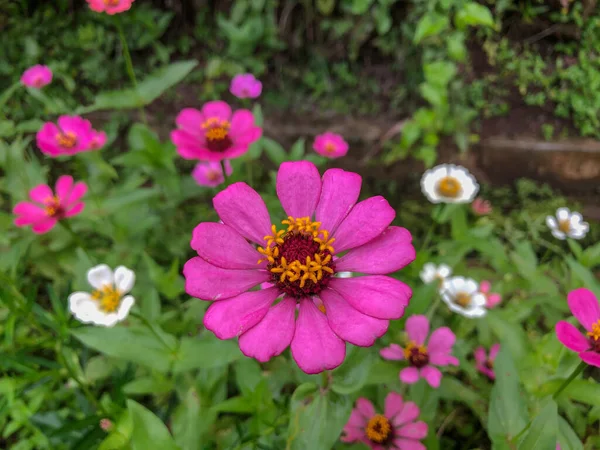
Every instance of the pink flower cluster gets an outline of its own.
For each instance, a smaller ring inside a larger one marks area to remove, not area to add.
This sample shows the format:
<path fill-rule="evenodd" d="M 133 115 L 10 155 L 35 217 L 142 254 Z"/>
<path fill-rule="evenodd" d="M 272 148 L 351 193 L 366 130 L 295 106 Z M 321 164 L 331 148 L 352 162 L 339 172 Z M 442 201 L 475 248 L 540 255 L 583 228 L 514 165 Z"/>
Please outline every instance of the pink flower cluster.
<path fill-rule="evenodd" d="M 496 357 L 500 350 L 500 344 L 494 344 L 490 349 L 489 356 L 488 356 L 484 347 L 478 347 L 475 352 L 474 355 L 476 363 L 476 367 L 479 371 L 493 380 L 495 379 L 494 364 Z"/>
<path fill-rule="evenodd" d="M 23 74 L 20 80 L 21 84 L 25 86 L 34 88 L 39 89 L 51 83 L 53 76 L 51 69 L 47 66 L 43 65 L 36 65 L 27 69 Z"/>
<path fill-rule="evenodd" d="M 73 155 L 82 152 L 100 149 L 105 145 L 107 138 L 105 132 L 94 130 L 89 120 L 84 119 L 79 116 L 73 116 L 63 115 L 58 118 L 57 124 L 50 122 L 46 122 L 38 132 L 36 136 L 37 145 L 43 153 L 51 157 L 55 157 L 67 155 Z"/>
<path fill-rule="evenodd" d="M 54 191 L 47 185 L 41 184 L 32 189 L 29 193 L 30 198 L 33 202 L 20 202 L 14 207 L 13 212 L 16 216 L 15 225 L 20 227 L 27 226 L 32 226 L 32 230 L 39 235 L 47 232 L 53 228 L 59 220 L 66 218 L 72 217 L 81 213 L 85 206 L 81 199 L 87 191 L 87 185 L 83 182 L 74 183 L 72 176 L 63 176 L 58 178 Z"/>
<path fill-rule="evenodd" d="M 230 87 L 230 92 L 235 96 L 241 99 L 250 98 L 256 98 L 260 96 L 262 91 L 262 83 L 258 80 L 251 74 L 241 74 L 237 75 L 232 79 Z"/>
<path fill-rule="evenodd" d="M 346 155 L 348 151 L 349 147 L 348 143 L 344 140 L 342 136 L 338 134 L 330 132 L 326 132 L 317 136 L 314 141 L 313 148 L 315 152 L 325 157 L 332 159 L 338 158 Z"/>
<path fill-rule="evenodd" d="M 130 9 L 132 4 L 135 0 L 87 0 L 90 9 L 96 12 L 104 12 L 110 15 L 117 14 L 126 11 Z"/>

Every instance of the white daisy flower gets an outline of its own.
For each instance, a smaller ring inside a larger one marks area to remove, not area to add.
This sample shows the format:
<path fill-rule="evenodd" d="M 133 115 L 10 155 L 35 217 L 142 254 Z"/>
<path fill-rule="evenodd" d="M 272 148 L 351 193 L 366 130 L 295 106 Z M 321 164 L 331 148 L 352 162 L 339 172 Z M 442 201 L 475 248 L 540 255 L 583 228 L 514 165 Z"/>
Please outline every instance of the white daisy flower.
<path fill-rule="evenodd" d="M 558 239 L 563 240 L 567 237 L 575 239 L 581 239 L 586 235 L 589 230 L 589 224 L 583 221 L 581 214 L 577 212 L 572 212 L 566 207 L 557 208 L 556 216 L 546 216 L 546 222 L 553 236 Z"/>
<path fill-rule="evenodd" d="M 420 277 L 424 283 L 428 284 L 436 280 L 437 280 L 440 285 L 441 286 L 446 279 L 452 274 L 452 270 L 449 266 L 445 264 L 441 264 L 438 266 L 432 263 L 426 263 L 420 273 Z"/>
<path fill-rule="evenodd" d="M 135 273 L 124 266 L 118 266 L 114 272 L 106 264 L 101 264 L 90 269 L 87 274 L 88 282 L 95 289 L 91 293 L 85 292 L 74 292 L 69 297 L 69 309 L 78 320 L 84 323 L 91 323 L 102 326 L 111 327 L 126 318 L 135 301 L 134 297 L 126 295 L 133 287 L 135 280 Z"/>
<path fill-rule="evenodd" d="M 467 203 L 473 201 L 479 190 L 479 186 L 475 179 L 465 167 L 450 164 L 442 164 L 426 171 L 421 178 L 421 190 L 431 203 Z"/>
<path fill-rule="evenodd" d="M 456 276 L 445 281 L 441 293 L 442 299 L 448 306 L 451 310 L 469 318 L 484 316 L 487 312 L 486 305 L 486 296 L 480 292 L 478 283 L 472 279 L 460 276 Z"/>
<path fill-rule="evenodd" d="M 345 271 L 347 272 L 339 272 L 336 274 L 338 278 L 351 278 L 353 276 L 353 272 L 349 272 Z"/>

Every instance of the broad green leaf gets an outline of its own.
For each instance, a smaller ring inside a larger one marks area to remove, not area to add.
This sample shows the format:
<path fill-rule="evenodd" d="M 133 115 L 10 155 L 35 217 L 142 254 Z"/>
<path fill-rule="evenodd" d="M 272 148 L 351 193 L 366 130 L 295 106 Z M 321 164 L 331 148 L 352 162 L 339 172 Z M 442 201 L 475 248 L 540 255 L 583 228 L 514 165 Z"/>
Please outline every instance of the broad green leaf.
<path fill-rule="evenodd" d="M 494 334 L 501 340 L 503 344 L 510 352 L 514 357 L 516 361 L 521 361 L 528 349 L 528 339 L 521 325 L 512 321 L 507 320 L 502 314 L 502 311 L 489 311 L 485 318 L 490 326 Z"/>
<path fill-rule="evenodd" d="M 373 5 L 374 0 L 352 0 L 351 6 L 351 10 L 352 14 L 359 15 L 365 14 L 368 10 L 371 5 L 372 3 Z"/>
<path fill-rule="evenodd" d="M 582 443 L 576 433 L 567 421 L 563 418 L 559 416 L 558 419 L 558 434 L 559 436 L 558 441 L 561 446 L 561 450 L 583 450 L 584 448 Z"/>
<path fill-rule="evenodd" d="M 299 386 L 293 394 L 290 404 L 290 418 L 287 442 L 288 450 L 330 450 L 338 440 L 342 430 L 348 419 L 353 405 L 347 396 L 341 396 L 331 391 L 323 392 L 315 385 L 311 383 L 306 383 Z"/>
<path fill-rule="evenodd" d="M 130 395 L 154 395 L 166 393 L 173 389 L 173 384 L 168 380 L 150 376 L 142 377 L 137 378 L 123 386 L 123 392 Z"/>
<path fill-rule="evenodd" d="M 594 274 L 591 270 L 583 266 L 569 256 L 566 259 L 568 265 L 577 278 L 583 282 L 583 286 L 593 291 L 596 296 L 600 299 L 600 284 Z M 582 287 L 578 282 L 577 287 Z"/>
<path fill-rule="evenodd" d="M 290 152 L 290 160 L 295 161 L 303 159 L 303 158 L 305 151 L 305 139 L 303 138 L 299 138 L 293 145 Z"/>
<path fill-rule="evenodd" d="M 423 68 L 425 79 L 430 84 L 441 87 L 446 87 L 450 81 L 454 78 L 458 70 L 456 65 L 449 61 L 437 61 L 425 64 Z"/>
<path fill-rule="evenodd" d="M 426 38 L 438 35 L 449 27 L 449 20 L 447 16 L 435 13 L 429 13 L 422 17 L 417 25 L 414 37 L 413 38 L 414 43 L 418 44 Z"/>
<path fill-rule="evenodd" d="M 475 2 L 468 2 L 458 11 L 455 17 L 455 24 L 458 29 L 463 29 L 469 26 L 477 26 L 494 27 L 494 19 L 489 9 L 485 6 Z"/>
<path fill-rule="evenodd" d="M 147 450 L 151 449 L 172 450 L 181 450 L 175 443 L 164 423 L 149 410 L 133 400 L 127 400 L 127 406 L 132 418 L 133 426 L 132 440 L 133 450 Z"/>
<path fill-rule="evenodd" d="M 163 343 L 145 328 L 123 327 L 105 328 L 89 326 L 70 331 L 73 335 L 85 345 L 109 356 L 126 360 L 164 372 L 168 371 L 173 356 Z M 175 343 L 173 338 L 173 348 Z"/>
<path fill-rule="evenodd" d="M 240 358 L 242 355 L 236 343 L 229 340 L 222 341 L 211 335 L 207 335 L 204 339 L 186 337 L 182 338 L 177 360 L 174 365 L 173 369 L 175 373 L 202 368 L 205 369 L 226 365 Z"/>
<path fill-rule="evenodd" d="M 274 164 L 278 166 L 282 163 L 286 161 L 287 155 L 284 149 L 280 144 L 273 140 L 265 137 L 264 136 L 261 140 L 262 145 L 266 153 L 269 158 Z"/>
<path fill-rule="evenodd" d="M 494 368 L 496 375 L 495 383 L 491 393 L 488 422 L 488 434 L 493 442 L 508 443 L 524 429 L 528 421 L 527 409 L 521 389 L 518 374 L 508 347 L 502 340 L 502 347 L 496 359 Z"/>
<path fill-rule="evenodd" d="M 150 103 L 161 96 L 164 92 L 184 79 L 199 63 L 195 60 L 189 60 L 176 62 L 155 71 L 139 83 L 138 88 L 138 92 L 146 104 Z"/>
<path fill-rule="evenodd" d="M 195 389 L 189 389 L 182 398 L 180 403 L 175 410 L 171 417 L 171 427 L 176 443 L 184 450 L 199 450 L 206 448 L 203 436 L 206 434 L 216 419 L 217 413 L 212 411 L 205 405 L 205 401 Z"/>
<path fill-rule="evenodd" d="M 593 381 L 589 381 L 584 379 L 576 379 L 571 382 L 560 395 L 559 399 L 568 398 L 579 402 L 588 404 L 593 406 L 600 405 L 600 384 Z M 557 379 L 545 383 L 539 387 L 539 390 L 535 393 L 539 396 L 543 396 L 552 394 L 558 390 L 564 380 L 565 379 Z"/>
<path fill-rule="evenodd" d="M 357 391 L 366 383 L 369 373 L 374 361 L 374 353 L 368 348 L 352 347 L 348 355 L 343 364 L 332 373 L 333 381 L 331 389 L 339 394 L 346 395 Z"/>
<path fill-rule="evenodd" d="M 369 374 L 365 382 L 365 385 L 379 385 L 392 383 L 398 380 L 399 373 L 400 369 L 399 365 L 392 362 L 388 362 L 381 360 L 375 362 L 370 368 Z"/>
<path fill-rule="evenodd" d="M 543 450 L 555 448 L 557 439 L 558 416 L 556 403 L 550 398 L 545 401 L 545 405 L 532 421 L 530 426 L 523 438 L 519 443 L 518 450 Z"/>

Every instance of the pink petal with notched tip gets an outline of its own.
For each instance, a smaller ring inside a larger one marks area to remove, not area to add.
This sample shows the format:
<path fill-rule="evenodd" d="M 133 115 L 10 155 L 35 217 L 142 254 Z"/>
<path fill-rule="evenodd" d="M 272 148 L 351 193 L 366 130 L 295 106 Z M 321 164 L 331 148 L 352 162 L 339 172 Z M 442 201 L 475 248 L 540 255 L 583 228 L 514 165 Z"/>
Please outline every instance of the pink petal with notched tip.
<path fill-rule="evenodd" d="M 591 331 L 592 324 L 597 322 L 600 318 L 600 307 L 594 294 L 589 290 L 585 288 L 579 288 L 568 293 L 568 304 L 571 311 L 576 318 L 586 330 Z"/>
<path fill-rule="evenodd" d="M 281 302 L 270 308 L 265 317 L 256 325 L 241 335 L 239 339 L 239 343 L 240 349 L 246 356 L 254 358 L 261 362 L 266 362 L 272 357 L 279 355 L 290 345 L 295 332 L 295 320 L 296 302 L 294 299 L 284 298 Z"/>
<path fill-rule="evenodd" d="M 426 316 L 422 315 L 413 315 L 407 319 L 405 327 L 409 340 L 413 342 L 417 345 L 423 345 L 429 333 L 429 321 Z"/>
<path fill-rule="evenodd" d="M 352 209 L 358 199 L 360 193 L 362 180 L 359 174 L 338 169 L 329 169 L 324 174 L 322 180 L 322 185 L 320 197 L 315 213 L 316 221 L 321 223 L 321 230 L 327 230 L 332 236 L 340 224 Z"/>
<path fill-rule="evenodd" d="M 321 180 L 318 169 L 313 163 L 306 161 L 301 161 L 297 162 L 285 162 L 281 164 L 277 175 L 276 190 L 282 206 L 286 214 L 295 218 L 308 217 L 312 217 L 318 202 L 321 191 Z"/>
<path fill-rule="evenodd" d="M 391 360 L 402 360 L 405 358 L 403 349 L 397 344 L 392 344 L 387 347 L 380 350 L 380 354 L 384 359 Z"/>

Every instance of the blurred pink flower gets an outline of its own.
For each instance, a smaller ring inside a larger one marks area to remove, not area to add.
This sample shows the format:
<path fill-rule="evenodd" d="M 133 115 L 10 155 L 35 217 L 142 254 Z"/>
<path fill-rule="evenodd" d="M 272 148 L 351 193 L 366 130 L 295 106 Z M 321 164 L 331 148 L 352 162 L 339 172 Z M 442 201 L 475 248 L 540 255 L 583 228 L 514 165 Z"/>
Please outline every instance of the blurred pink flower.
<path fill-rule="evenodd" d="M 92 138 L 89 144 L 89 149 L 92 150 L 96 150 L 101 148 L 104 147 L 105 143 L 106 143 L 107 139 L 106 133 L 104 131 L 100 131 L 92 130 L 93 137 Z"/>
<path fill-rule="evenodd" d="M 64 175 L 59 177 L 55 186 L 55 192 L 47 185 L 41 184 L 32 189 L 29 193 L 30 199 L 36 203 L 26 202 L 20 202 L 14 207 L 13 212 L 17 217 L 14 224 L 19 227 L 32 225 L 32 229 L 35 233 L 42 234 L 47 232 L 54 227 L 59 220 L 80 214 L 84 208 L 84 203 L 80 201 L 87 191 L 87 185 L 83 182 L 78 182 L 74 184 L 71 176 Z"/>
<path fill-rule="evenodd" d="M 188 260 L 183 269 L 187 294 L 212 303 L 204 316 L 204 326 L 220 339 L 239 338 L 238 343 L 243 354 L 263 362 L 280 354 L 290 345 L 293 359 L 304 372 L 312 374 L 338 367 L 345 359 L 346 342 L 359 346 L 370 346 L 387 331 L 389 320 L 401 318 L 412 294 L 409 286 L 394 278 L 383 275 L 397 271 L 414 260 L 415 252 L 409 230 L 390 225 L 396 213 L 382 196 L 372 197 L 357 203 L 361 187 L 361 176 L 338 169 L 327 170 L 321 179 L 317 166 L 307 161 L 281 163 L 276 180 L 276 191 L 286 216 L 279 227 L 272 222 L 265 204 L 260 195 L 245 183 L 234 183 L 215 196 L 212 203 L 223 223 L 202 222 L 194 229 L 191 244 L 198 256 Z M 340 272 L 358 272 L 367 275 L 342 279 L 336 275 Z M 259 290 L 251 290 L 267 281 L 274 286 Z M 340 259 L 332 258 L 342 252 Z"/>
<path fill-rule="evenodd" d="M 472 211 L 477 215 L 482 216 L 490 214 L 492 211 L 492 207 L 490 202 L 480 197 L 476 197 L 473 201 L 471 205 Z"/>
<path fill-rule="evenodd" d="M 223 173 L 220 162 L 201 162 L 196 165 L 192 173 L 192 175 L 195 180 L 200 186 L 215 187 L 223 183 L 225 179 Z M 225 161 L 225 168 L 227 176 L 231 175 L 233 170 L 229 161 Z"/>
<path fill-rule="evenodd" d="M 171 138 L 181 156 L 186 159 L 197 159 L 205 161 L 218 161 L 236 158 L 247 152 L 250 145 L 261 137 L 262 129 L 255 125 L 253 114 L 248 110 L 242 109 L 233 113 L 229 105 L 221 101 L 212 101 L 204 104 L 201 111 L 191 108 L 183 109 L 175 120 L 179 128 L 171 132 Z"/>
<path fill-rule="evenodd" d="M 319 154 L 328 158 L 338 158 L 346 155 L 348 151 L 349 147 L 347 143 L 340 134 L 330 132 L 326 132 L 317 136 L 316 137 L 312 148 Z"/>
<path fill-rule="evenodd" d="M 426 450 L 425 446 L 419 441 L 427 436 L 428 426 L 424 421 L 416 421 L 421 411 L 414 402 L 405 402 L 397 392 L 390 392 L 385 399 L 384 414 L 377 414 L 373 405 L 368 399 L 361 397 L 356 401 L 356 408 L 352 410 L 350 417 L 343 430 L 344 434 L 340 439 L 344 442 L 362 442 L 374 450 Z"/>
<path fill-rule="evenodd" d="M 43 153 L 49 156 L 54 157 L 65 155 L 73 155 L 80 152 L 91 150 L 90 145 L 95 136 L 95 131 L 89 121 L 79 116 L 69 116 L 63 115 L 58 118 L 57 124 L 47 121 L 37 133 L 36 137 L 37 145 Z"/>
<path fill-rule="evenodd" d="M 28 87 L 37 88 L 41 88 L 49 84 L 52 80 L 53 74 L 51 70 L 48 66 L 42 65 L 36 65 L 27 69 L 22 75 L 20 80 L 23 85 Z"/>
<path fill-rule="evenodd" d="M 494 366 L 494 362 L 497 355 L 500 349 L 500 344 L 494 344 L 491 348 L 489 354 L 489 359 L 487 355 L 485 348 L 480 346 L 476 350 L 474 354 L 476 365 L 477 370 L 484 374 L 493 380 L 495 379 Z"/>
<path fill-rule="evenodd" d="M 111 431 L 114 425 L 113 424 L 111 420 L 107 418 L 104 418 L 100 420 L 100 427 L 103 431 L 107 432 Z"/>
<path fill-rule="evenodd" d="M 234 77 L 231 82 L 230 87 L 230 92 L 235 96 L 241 99 L 248 98 L 256 98 L 260 96 L 262 91 L 262 83 L 258 80 L 251 74 L 239 74 Z"/>
<path fill-rule="evenodd" d="M 561 343 L 571 350 L 578 353 L 580 358 L 589 365 L 600 367 L 600 309 L 597 298 L 590 290 L 583 288 L 572 290 L 568 295 L 568 306 L 572 313 L 579 322 L 587 331 L 584 337 L 575 326 L 565 321 L 559 321 L 556 326 L 556 331 L 557 337 Z"/>
<path fill-rule="evenodd" d="M 500 303 L 502 299 L 500 293 L 494 293 L 490 292 L 491 290 L 491 282 L 484 280 L 479 283 L 479 290 L 486 298 L 486 308 L 490 309 L 495 307 Z"/>
<path fill-rule="evenodd" d="M 87 0 L 89 5 L 90 9 L 96 12 L 105 12 L 110 15 L 112 15 L 123 12 L 129 10 L 132 4 L 136 0 Z"/>
<path fill-rule="evenodd" d="M 416 383 L 420 378 L 424 378 L 431 387 L 438 388 L 441 384 L 442 372 L 434 366 L 460 365 L 458 359 L 450 354 L 456 338 L 453 332 L 447 327 L 442 327 L 433 331 L 426 346 L 425 342 L 429 334 L 430 326 L 428 318 L 423 315 L 413 315 L 407 319 L 405 327 L 409 342 L 405 349 L 396 344 L 392 344 L 380 351 L 381 356 L 388 360 L 406 360 L 410 366 L 400 371 L 400 379 L 403 383 L 410 384 Z"/>

